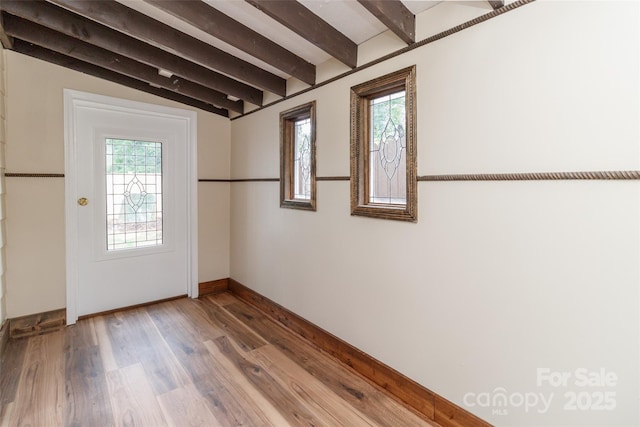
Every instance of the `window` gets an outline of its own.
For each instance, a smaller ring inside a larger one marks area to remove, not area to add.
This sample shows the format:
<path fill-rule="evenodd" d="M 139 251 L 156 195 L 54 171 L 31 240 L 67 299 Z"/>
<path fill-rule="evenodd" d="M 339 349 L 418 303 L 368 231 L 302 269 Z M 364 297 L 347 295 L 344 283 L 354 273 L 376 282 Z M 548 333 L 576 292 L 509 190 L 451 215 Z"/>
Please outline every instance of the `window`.
<path fill-rule="evenodd" d="M 291 109 L 280 114 L 280 138 L 281 158 L 280 193 L 281 207 L 310 210 L 316 210 L 315 135 L 315 101 L 310 103 Z"/>
<path fill-rule="evenodd" d="M 416 130 L 415 116 L 416 108 L 415 76 L 415 66 L 370 81 L 351 88 L 351 214 L 357 215 L 417 222 Z"/>
<path fill-rule="evenodd" d="M 107 138 L 105 142 L 106 164 L 106 209 L 107 251 L 163 245 L 162 201 L 162 144 L 158 142 L 139 141 Z"/>

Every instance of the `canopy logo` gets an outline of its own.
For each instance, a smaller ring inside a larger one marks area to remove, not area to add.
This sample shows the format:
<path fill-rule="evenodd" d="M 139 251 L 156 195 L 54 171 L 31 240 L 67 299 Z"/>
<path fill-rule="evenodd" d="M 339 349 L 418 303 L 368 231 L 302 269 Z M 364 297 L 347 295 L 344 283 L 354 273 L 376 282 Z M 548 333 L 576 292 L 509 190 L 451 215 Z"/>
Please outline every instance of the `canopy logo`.
<path fill-rule="evenodd" d="M 464 405 L 469 408 L 490 408 L 492 415 L 509 415 L 509 410 L 516 409 L 529 413 L 547 414 L 552 407 L 566 411 L 613 411 L 617 405 L 615 388 L 618 382 L 618 377 L 616 373 L 602 368 L 595 370 L 590 370 L 586 368 L 579 368 L 569 371 L 553 370 L 549 368 L 538 368 L 536 372 L 536 386 L 544 390 L 524 392 L 508 392 L 505 387 L 496 387 L 491 391 L 475 393 L 471 392 L 464 394 L 463 399 Z"/>
<path fill-rule="evenodd" d="M 499 387 L 490 392 L 472 393 L 466 393 L 463 398 L 463 403 L 470 408 L 475 407 L 492 408 L 492 415 L 508 415 L 508 408 L 523 408 L 526 413 L 533 411 L 542 414 L 548 412 L 554 397 L 553 393 L 546 395 L 544 393 L 530 392 L 522 393 L 518 392 L 508 393 L 505 388 Z"/>

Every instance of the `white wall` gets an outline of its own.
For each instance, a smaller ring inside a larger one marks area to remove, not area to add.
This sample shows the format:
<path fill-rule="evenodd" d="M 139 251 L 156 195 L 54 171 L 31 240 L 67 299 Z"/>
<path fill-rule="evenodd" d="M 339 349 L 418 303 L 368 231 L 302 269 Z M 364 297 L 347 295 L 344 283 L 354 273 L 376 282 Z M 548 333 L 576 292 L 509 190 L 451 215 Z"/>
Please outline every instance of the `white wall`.
<path fill-rule="evenodd" d="M 6 178 L 7 284 L 6 304 L 8 318 L 65 307 L 66 299 L 64 243 L 64 180 L 59 178 Z M 183 105 L 130 89 L 12 52 L 7 51 L 7 116 L 8 120 L 6 156 L 7 171 L 22 173 L 64 173 L 64 142 L 63 89 L 66 88 L 180 108 L 190 108 Z M 229 183 L 198 183 L 199 220 L 199 282 L 229 277 Z M 225 179 L 229 177 L 229 149 L 230 125 L 227 118 L 198 110 L 198 178 L 216 178 Z"/>
<path fill-rule="evenodd" d="M 232 183 L 231 192 L 231 277 L 272 299 L 391 366 L 439 394 L 496 425 L 639 425 L 640 255 L 640 183 L 636 181 L 419 182 L 419 222 L 415 224 L 356 217 L 349 215 L 349 183 L 318 182 L 318 212 L 279 209 L 277 182 Z M 278 112 L 315 99 L 317 103 L 317 176 L 349 175 L 349 87 L 406 66 L 417 64 L 418 110 L 418 175 L 440 174 L 640 169 L 639 93 L 639 8 L 636 2 L 569 2 L 539 1 L 333 83 L 232 122 L 231 137 L 232 177 L 237 178 L 278 177 Z M 470 3 L 443 3 L 418 18 L 418 23 L 438 22 L 440 16 L 458 24 L 479 12 Z M 614 392 L 615 410 L 564 410 L 573 392 L 594 400 Z M 582 367 L 590 373 L 604 369 L 619 379 L 602 388 L 577 385 Z M 550 387 L 547 382 L 537 383 L 538 368 L 570 373 L 566 386 Z M 505 407 L 482 406 L 482 396 L 496 397 L 502 391 L 513 400 Z M 527 411 L 518 405 L 520 396 L 534 398 L 553 399 L 546 411 L 541 402 Z"/>

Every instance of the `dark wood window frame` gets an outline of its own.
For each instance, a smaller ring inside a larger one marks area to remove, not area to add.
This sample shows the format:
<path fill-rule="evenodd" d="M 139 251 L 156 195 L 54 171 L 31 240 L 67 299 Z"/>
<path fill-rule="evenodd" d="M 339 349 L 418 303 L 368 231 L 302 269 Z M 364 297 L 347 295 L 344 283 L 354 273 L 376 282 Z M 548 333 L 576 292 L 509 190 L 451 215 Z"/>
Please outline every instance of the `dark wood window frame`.
<path fill-rule="evenodd" d="M 351 174 L 351 215 L 417 222 L 417 147 L 416 124 L 416 67 L 412 66 L 358 85 L 351 88 L 351 136 L 350 140 Z M 406 115 L 406 204 L 386 204 L 369 202 L 370 177 L 369 173 L 370 131 L 369 103 L 372 99 L 403 90 L 405 91 Z"/>
<path fill-rule="evenodd" d="M 316 102 L 312 101 L 280 113 L 280 206 L 284 208 L 289 208 L 316 211 Z M 295 198 L 294 185 L 294 149 L 295 141 L 294 128 L 296 121 L 310 119 L 310 199 L 303 199 Z"/>

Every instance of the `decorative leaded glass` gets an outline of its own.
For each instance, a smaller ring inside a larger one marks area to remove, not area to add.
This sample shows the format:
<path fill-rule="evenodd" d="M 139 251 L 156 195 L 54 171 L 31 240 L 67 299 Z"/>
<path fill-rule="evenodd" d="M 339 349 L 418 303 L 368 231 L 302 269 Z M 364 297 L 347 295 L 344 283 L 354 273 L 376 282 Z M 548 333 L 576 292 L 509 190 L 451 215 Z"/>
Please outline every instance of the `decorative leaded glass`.
<path fill-rule="evenodd" d="M 370 99 L 370 144 L 369 167 L 370 178 L 369 197 L 369 203 L 406 204 L 406 140 L 405 125 L 406 121 L 405 104 L 405 91 L 400 91 L 392 94 Z"/>
<path fill-rule="evenodd" d="M 310 180 L 311 164 L 311 143 L 310 145 L 311 122 L 310 117 L 306 119 L 295 121 L 294 130 L 295 137 L 294 146 L 294 163 L 293 167 L 294 171 L 294 198 L 297 199 L 309 200 L 311 197 Z"/>
<path fill-rule="evenodd" d="M 162 143 L 117 139 L 105 139 L 106 181 L 106 214 L 107 250 L 112 251 L 162 245 L 163 241 L 162 204 Z"/>

